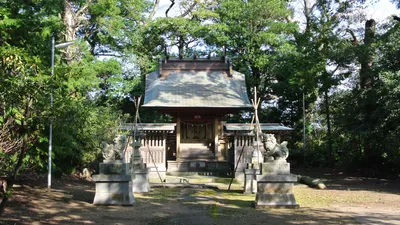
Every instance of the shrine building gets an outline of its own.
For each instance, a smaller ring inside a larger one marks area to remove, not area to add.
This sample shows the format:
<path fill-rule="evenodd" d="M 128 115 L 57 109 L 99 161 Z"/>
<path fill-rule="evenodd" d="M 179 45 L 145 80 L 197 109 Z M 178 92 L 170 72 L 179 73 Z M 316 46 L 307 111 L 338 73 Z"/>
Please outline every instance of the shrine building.
<path fill-rule="evenodd" d="M 243 171 L 250 162 L 254 151 L 253 144 L 255 137 L 249 124 L 239 123 L 227 123 L 222 120 L 226 115 L 238 113 L 243 109 L 251 111 L 253 107 L 249 100 L 245 82 L 245 75 L 233 70 L 231 62 L 225 58 L 219 59 L 161 59 L 159 70 L 146 75 L 146 87 L 143 107 L 171 115 L 175 123 L 149 123 L 141 124 L 139 128 L 144 135 L 141 141 L 140 151 L 144 161 L 150 169 L 151 176 L 157 176 L 155 167 L 164 176 L 168 174 L 193 173 L 204 175 L 234 176 L 240 179 L 243 175 Z M 280 136 L 293 130 L 278 123 L 262 123 L 261 128 L 264 133 L 274 133 L 279 142 Z M 122 124 L 121 129 L 132 131 L 134 124 Z M 237 166 L 236 174 L 233 172 Z"/>

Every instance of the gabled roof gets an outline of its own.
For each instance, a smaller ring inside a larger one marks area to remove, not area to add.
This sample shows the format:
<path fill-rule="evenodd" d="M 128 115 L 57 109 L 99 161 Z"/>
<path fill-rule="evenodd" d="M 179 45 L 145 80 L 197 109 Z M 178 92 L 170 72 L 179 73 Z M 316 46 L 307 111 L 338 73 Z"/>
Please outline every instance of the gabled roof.
<path fill-rule="evenodd" d="M 238 72 L 232 70 L 230 63 L 219 60 L 210 60 L 199 59 L 195 60 L 175 60 L 163 61 L 160 66 L 160 70 L 146 75 L 146 87 L 144 103 L 143 107 L 172 108 L 172 107 L 179 108 L 248 108 L 252 107 L 248 98 L 245 83 L 245 76 Z"/>
<path fill-rule="evenodd" d="M 174 131 L 175 129 L 176 123 L 141 123 L 137 124 L 137 130 L 152 131 Z M 134 130 L 135 128 L 135 124 L 133 123 L 121 123 L 119 127 L 120 130 Z"/>
<path fill-rule="evenodd" d="M 287 127 L 279 123 L 260 123 L 260 127 L 262 131 L 288 131 L 286 132 L 294 131 L 294 129 L 289 127 Z M 228 123 L 224 124 L 226 130 L 229 131 L 250 131 L 254 129 L 254 124 L 250 126 L 250 124 L 240 123 Z"/>

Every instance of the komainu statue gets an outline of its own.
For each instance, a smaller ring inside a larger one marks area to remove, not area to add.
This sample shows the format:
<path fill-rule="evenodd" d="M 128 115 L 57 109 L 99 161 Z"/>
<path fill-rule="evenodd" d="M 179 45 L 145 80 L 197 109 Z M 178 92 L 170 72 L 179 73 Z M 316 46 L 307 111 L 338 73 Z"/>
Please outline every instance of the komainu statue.
<path fill-rule="evenodd" d="M 126 145 L 127 139 L 126 135 L 117 135 L 114 139 L 112 144 L 108 144 L 107 142 L 103 141 L 102 140 L 101 144 L 102 153 L 104 160 L 108 160 L 123 159 L 124 152 Z"/>
<path fill-rule="evenodd" d="M 118 157 L 119 159 L 123 159 L 124 155 L 124 152 L 127 146 L 127 136 L 124 134 L 118 134 L 114 139 L 114 146 L 115 152 L 119 153 L 118 154 Z"/>
<path fill-rule="evenodd" d="M 283 160 L 287 161 L 286 160 L 289 155 L 289 151 L 287 147 L 288 142 L 286 141 L 285 141 L 280 144 L 278 144 L 274 135 L 272 134 L 262 134 L 262 140 L 265 151 L 264 157 L 264 161 Z"/>
<path fill-rule="evenodd" d="M 102 153 L 104 161 L 105 160 L 115 160 L 115 158 L 114 147 L 112 143 L 111 145 L 104 141 L 102 141 L 101 144 Z"/>

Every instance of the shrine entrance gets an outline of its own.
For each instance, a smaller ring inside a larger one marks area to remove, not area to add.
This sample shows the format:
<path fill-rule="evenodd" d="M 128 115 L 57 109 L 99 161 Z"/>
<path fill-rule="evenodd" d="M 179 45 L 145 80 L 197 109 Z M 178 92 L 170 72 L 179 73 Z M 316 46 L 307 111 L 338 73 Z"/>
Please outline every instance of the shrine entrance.
<path fill-rule="evenodd" d="M 209 122 L 205 121 L 207 122 L 200 122 L 196 123 L 190 122 L 181 122 L 180 127 L 181 125 L 181 143 L 207 143 L 207 144 L 212 141 L 213 137 L 213 123 Z"/>
<path fill-rule="evenodd" d="M 167 172 L 199 172 L 203 173 L 220 172 L 226 173 L 229 169 L 226 139 L 223 135 L 223 126 L 222 119 L 225 115 L 238 112 L 243 109 L 252 108 L 247 95 L 244 75 L 232 69 L 232 62 L 224 56 L 223 58 L 212 58 L 179 59 L 165 58 L 160 60 L 159 69 L 146 75 L 146 87 L 144 103 L 141 107 L 157 110 L 173 117 L 172 121 L 176 124 L 173 134 L 167 134 L 166 146 Z"/>
<path fill-rule="evenodd" d="M 212 122 L 208 121 L 188 122 L 182 121 L 180 123 L 180 136 L 179 161 L 213 161 L 217 158 L 215 156 L 214 145 L 214 125 Z"/>

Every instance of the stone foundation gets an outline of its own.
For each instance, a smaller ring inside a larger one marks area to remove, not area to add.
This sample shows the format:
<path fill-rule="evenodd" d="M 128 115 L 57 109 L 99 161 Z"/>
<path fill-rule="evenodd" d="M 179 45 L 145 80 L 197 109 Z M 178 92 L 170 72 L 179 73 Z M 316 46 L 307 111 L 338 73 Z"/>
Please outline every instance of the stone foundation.
<path fill-rule="evenodd" d="M 93 204 L 98 205 L 132 205 L 135 201 L 133 194 L 131 190 L 130 185 L 131 177 L 128 175 L 109 175 L 101 174 L 99 175 L 93 175 L 93 179 L 96 183 L 96 192 Z"/>
<path fill-rule="evenodd" d="M 132 170 L 132 181 L 131 185 L 132 187 L 132 191 L 135 193 L 149 192 L 150 191 L 149 176 L 149 170 L 146 168 L 138 169 L 140 168 Z"/>
<path fill-rule="evenodd" d="M 146 163 L 144 163 L 139 150 L 135 149 L 131 159 L 131 188 L 132 192 L 136 193 L 149 192 L 150 190 L 149 177 L 149 173 L 150 169 L 148 168 Z"/>
<path fill-rule="evenodd" d="M 256 176 L 257 184 L 257 193 L 255 201 L 255 208 L 298 208 L 299 206 L 296 202 L 293 192 L 293 187 L 297 180 L 297 176 L 290 173 L 290 164 L 285 162 L 279 161 L 271 161 L 273 162 L 262 163 L 261 168 L 262 169 L 261 174 Z"/>
<path fill-rule="evenodd" d="M 257 193 L 257 183 L 256 176 L 259 172 L 259 170 L 257 169 L 245 169 L 244 172 L 245 176 L 244 181 L 244 193 Z"/>

